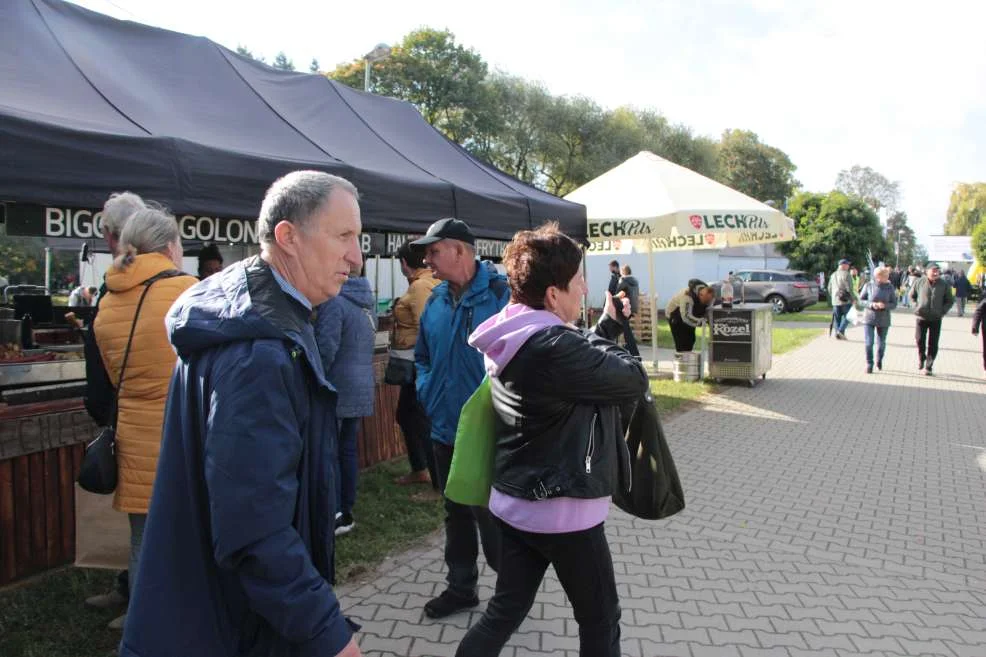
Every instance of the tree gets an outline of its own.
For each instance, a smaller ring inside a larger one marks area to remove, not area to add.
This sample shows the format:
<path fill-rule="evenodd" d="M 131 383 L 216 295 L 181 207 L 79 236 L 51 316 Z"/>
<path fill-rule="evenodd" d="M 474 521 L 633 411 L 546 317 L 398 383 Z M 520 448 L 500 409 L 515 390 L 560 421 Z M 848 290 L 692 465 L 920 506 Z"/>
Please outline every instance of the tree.
<path fill-rule="evenodd" d="M 724 132 L 718 145 L 717 158 L 717 180 L 734 189 L 763 202 L 772 201 L 782 206 L 799 184 L 792 175 L 796 168 L 786 153 L 761 142 L 758 136 L 750 131 L 732 129 Z"/>
<path fill-rule="evenodd" d="M 317 59 L 313 57 L 309 67 L 309 72 L 313 74 L 319 74 L 320 72 L 319 63 Z"/>
<path fill-rule="evenodd" d="M 888 249 L 892 256 L 892 260 L 895 264 L 899 262 L 902 266 L 907 266 L 921 262 L 916 257 L 916 250 L 918 246 L 915 233 L 908 224 L 907 213 L 900 211 L 896 211 L 887 220 L 887 235 Z"/>
<path fill-rule="evenodd" d="M 262 63 L 266 63 L 265 57 L 259 56 L 255 56 L 249 49 L 242 45 L 238 45 L 236 49 L 237 53 L 243 56 L 253 59 Z"/>
<path fill-rule="evenodd" d="M 0 234 L 0 276 L 7 278 L 9 284 L 22 284 L 43 285 L 45 277 L 45 242 L 43 238 L 10 237 Z M 52 251 L 51 274 L 51 283 L 53 290 L 70 286 L 78 277 L 79 266 L 78 251 Z"/>
<path fill-rule="evenodd" d="M 277 69 L 288 71 L 294 71 L 295 69 L 293 62 L 288 58 L 284 51 L 279 51 L 275 57 L 272 66 Z"/>
<path fill-rule="evenodd" d="M 947 217 L 944 229 L 946 234 L 957 236 L 971 235 L 974 228 L 981 223 L 986 212 L 986 183 L 960 183 L 955 186 L 951 195 Z"/>
<path fill-rule="evenodd" d="M 986 222 L 980 222 L 975 228 L 972 233 L 972 247 L 976 262 L 981 265 L 986 264 Z"/>
<path fill-rule="evenodd" d="M 483 120 L 481 113 L 489 108 L 483 103 L 487 98 L 483 83 L 487 76 L 488 66 L 479 54 L 456 43 L 454 35 L 450 31 L 422 28 L 407 35 L 400 44 L 392 49 L 389 57 L 372 64 L 372 91 L 408 101 L 417 107 L 425 119 L 454 141 L 467 146 L 478 132 L 478 126 Z M 352 87 L 362 90 L 365 61 L 361 58 L 339 66 L 327 76 Z"/>
<path fill-rule="evenodd" d="M 880 259 L 886 250 L 886 243 L 879 219 L 874 210 L 860 199 L 835 191 L 828 194 L 802 192 L 795 195 L 788 203 L 787 214 L 794 220 L 798 239 L 778 245 L 779 250 L 790 259 L 792 268 L 815 272 L 821 271 L 828 272 L 834 271 L 840 258 L 847 258 L 857 263 L 866 262 L 866 253 L 871 250 L 875 259 Z"/>
<path fill-rule="evenodd" d="M 836 179 L 836 189 L 850 196 L 854 196 L 861 199 L 876 212 L 885 209 L 892 211 L 896 209 L 899 198 L 899 183 L 890 181 L 885 177 L 871 168 L 858 165 L 854 165 L 850 170 L 841 170 Z"/>

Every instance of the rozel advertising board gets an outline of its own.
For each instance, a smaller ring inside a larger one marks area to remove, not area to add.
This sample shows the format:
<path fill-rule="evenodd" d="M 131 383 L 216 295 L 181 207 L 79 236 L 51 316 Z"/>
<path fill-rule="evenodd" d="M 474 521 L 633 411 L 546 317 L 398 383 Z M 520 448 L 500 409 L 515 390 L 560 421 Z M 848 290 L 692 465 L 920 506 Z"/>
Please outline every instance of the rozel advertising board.
<path fill-rule="evenodd" d="M 713 310 L 711 327 L 712 333 L 712 357 L 714 362 L 729 363 L 751 363 L 753 342 L 752 329 L 752 315 L 746 312 L 736 313 L 719 310 Z"/>

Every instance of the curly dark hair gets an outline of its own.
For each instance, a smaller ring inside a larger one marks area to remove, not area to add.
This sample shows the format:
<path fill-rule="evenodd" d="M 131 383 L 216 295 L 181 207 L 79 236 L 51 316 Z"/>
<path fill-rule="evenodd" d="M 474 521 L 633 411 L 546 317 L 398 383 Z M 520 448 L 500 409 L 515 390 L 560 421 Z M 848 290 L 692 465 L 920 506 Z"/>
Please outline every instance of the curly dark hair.
<path fill-rule="evenodd" d="M 569 283 L 579 270 L 582 262 L 582 252 L 577 243 L 561 232 L 557 222 L 549 222 L 534 230 L 518 232 L 505 250 L 503 257 L 513 301 L 538 309 L 544 309 L 544 298 L 548 288 L 554 286 L 562 290 L 567 290 Z"/>

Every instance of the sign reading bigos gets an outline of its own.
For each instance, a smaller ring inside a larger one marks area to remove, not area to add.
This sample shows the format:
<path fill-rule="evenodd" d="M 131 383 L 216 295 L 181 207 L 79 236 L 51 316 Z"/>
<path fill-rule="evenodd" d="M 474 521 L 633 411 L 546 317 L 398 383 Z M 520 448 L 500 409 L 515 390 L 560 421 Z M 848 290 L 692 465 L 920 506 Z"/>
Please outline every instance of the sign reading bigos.
<path fill-rule="evenodd" d="M 95 210 L 21 204 L 7 204 L 6 209 L 7 235 L 14 236 L 75 238 L 84 239 L 103 239 L 101 211 Z M 256 220 L 230 219 L 186 214 L 177 216 L 181 238 L 187 241 L 216 242 L 234 244 L 258 244 Z"/>

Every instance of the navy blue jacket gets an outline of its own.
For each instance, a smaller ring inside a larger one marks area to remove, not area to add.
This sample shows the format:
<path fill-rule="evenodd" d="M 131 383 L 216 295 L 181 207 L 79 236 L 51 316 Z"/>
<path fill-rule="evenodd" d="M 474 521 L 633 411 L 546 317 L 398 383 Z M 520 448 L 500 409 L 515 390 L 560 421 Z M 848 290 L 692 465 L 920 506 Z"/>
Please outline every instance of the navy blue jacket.
<path fill-rule="evenodd" d="M 337 390 L 337 417 L 342 418 L 354 418 L 374 415 L 374 386 L 373 355 L 376 332 L 375 306 L 373 293 L 369 281 L 361 277 L 351 277 L 343 285 L 338 296 L 319 306 L 315 326 L 316 339 L 327 379 Z"/>
<path fill-rule="evenodd" d="M 419 334 L 415 349 L 417 396 L 431 422 L 431 439 L 447 445 L 453 445 L 462 407 L 478 387 L 485 375 L 482 353 L 468 345 L 467 338 L 479 324 L 500 311 L 509 301 L 509 287 L 504 276 L 498 273 L 490 262 L 478 262 L 476 274 L 456 305 L 453 300 L 448 282 L 443 282 L 434 288 L 421 316 Z"/>
<path fill-rule="evenodd" d="M 120 653 L 124 657 L 312 657 L 338 654 L 352 637 L 332 588 L 333 567 L 336 466 L 335 392 L 325 378 L 314 338 L 310 312 L 282 291 L 266 263 L 256 257 L 237 263 L 189 289 L 175 302 L 166 319 L 168 335 L 179 356 L 168 396 L 159 464 L 144 536 L 137 586 L 132 593 Z"/>

